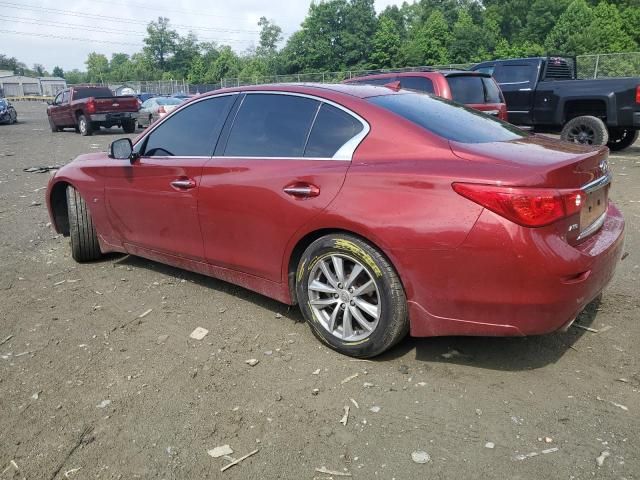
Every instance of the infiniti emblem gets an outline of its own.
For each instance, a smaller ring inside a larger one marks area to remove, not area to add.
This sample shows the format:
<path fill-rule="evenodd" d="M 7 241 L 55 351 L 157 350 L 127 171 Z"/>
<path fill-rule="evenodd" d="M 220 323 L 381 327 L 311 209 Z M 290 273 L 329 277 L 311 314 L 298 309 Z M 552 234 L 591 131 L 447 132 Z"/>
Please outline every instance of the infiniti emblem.
<path fill-rule="evenodd" d="M 602 173 L 602 175 L 607 175 L 609 172 L 609 165 L 607 159 L 603 159 L 599 164 L 599 167 Z"/>

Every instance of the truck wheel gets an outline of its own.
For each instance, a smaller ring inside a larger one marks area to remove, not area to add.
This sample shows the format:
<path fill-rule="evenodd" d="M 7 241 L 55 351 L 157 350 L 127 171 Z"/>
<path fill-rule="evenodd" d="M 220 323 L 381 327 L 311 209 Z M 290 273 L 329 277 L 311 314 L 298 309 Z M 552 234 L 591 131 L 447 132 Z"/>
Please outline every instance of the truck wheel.
<path fill-rule="evenodd" d="M 363 358 L 372 357 L 383 352 L 401 340 L 409 330 L 406 298 L 403 287 L 394 268 L 378 249 L 356 237 L 340 234 L 323 236 L 312 243 L 302 255 L 296 274 L 296 291 L 299 305 L 306 320 L 316 337 L 333 349 L 345 355 Z"/>
<path fill-rule="evenodd" d="M 607 146 L 613 151 L 617 151 L 622 150 L 634 144 L 638 138 L 639 134 L 639 130 L 629 129 L 613 128 L 609 130 L 609 140 Z"/>
<path fill-rule="evenodd" d="M 569 142 L 588 145 L 603 145 L 607 144 L 609 137 L 608 131 L 606 126 L 602 120 L 593 116 L 580 116 L 572 119 L 565 124 L 561 132 L 561 139 Z"/>
<path fill-rule="evenodd" d="M 91 136 L 93 132 L 93 129 L 91 123 L 86 117 L 84 114 L 80 114 L 78 118 L 78 127 L 79 131 L 82 136 Z"/>
<path fill-rule="evenodd" d="M 49 121 L 50 127 L 52 132 L 59 132 L 62 130 L 61 128 L 56 126 L 53 122 L 49 116 Z"/>
<path fill-rule="evenodd" d="M 130 133 L 134 133 L 136 128 L 136 121 L 133 119 L 129 120 L 123 120 L 122 127 L 124 132 L 130 134 Z"/>
<path fill-rule="evenodd" d="M 70 234 L 72 257 L 79 262 L 85 262 L 99 259 L 102 255 L 99 245 L 95 228 L 89 211 L 85 202 L 75 188 L 69 186 L 66 191 L 69 220 Z"/>

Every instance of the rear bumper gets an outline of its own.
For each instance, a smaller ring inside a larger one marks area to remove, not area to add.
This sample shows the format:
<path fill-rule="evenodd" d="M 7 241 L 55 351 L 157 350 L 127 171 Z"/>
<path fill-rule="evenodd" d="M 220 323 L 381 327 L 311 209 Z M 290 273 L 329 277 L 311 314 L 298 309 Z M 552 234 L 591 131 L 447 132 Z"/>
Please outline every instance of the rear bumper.
<path fill-rule="evenodd" d="M 133 112 L 122 112 L 118 113 L 110 113 L 96 114 L 90 115 L 91 122 L 117 123 L 125 119 L 129 119 L 136 118 L 137 114 Z"/>
<path fill-rule="evenodd" d="M 566 327 L 586 306 L 601 293 L 610 281 L 622 254 L 624 239 L 624 220 L 617 208 L 610 203 L 604 225 L 598 232 L 577 246 L 568 245 L 552 228 L 530 229 L 517 226 L 485 210 L 462 246 L 450 252 L 405 251 L 393 254 L 402 260 L 401 271 L 410 272 L 404 280 L 407 287 L 412 336 L 468 335 L 514 336 L 550 333 Z"/>

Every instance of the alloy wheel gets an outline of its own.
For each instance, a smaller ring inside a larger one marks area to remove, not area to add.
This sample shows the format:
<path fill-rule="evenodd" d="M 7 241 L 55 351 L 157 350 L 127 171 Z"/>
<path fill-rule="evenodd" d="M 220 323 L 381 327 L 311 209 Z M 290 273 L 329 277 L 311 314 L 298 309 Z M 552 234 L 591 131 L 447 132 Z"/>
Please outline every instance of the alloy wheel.
<path fill-rule="evenodd" d="M 353 257 L 343 254 L 331 254 L 321 258 L 313 268 L 309 276 L 307 285 L 310 307 L 315 317 L 327 332 L 344 341 L 360 341 L 371 335 L 378 325 L 381 313 L 381 298 L 375 281 L 365 266 Z"/>
<path fill-rule="evenodd" d="M 572 127 L 569 131 L 567 135 L 568 140 L 575 143 L 593 145 L 595 140 L 595 132 L 590 126 L 583 124 L 579 124 Z"/>

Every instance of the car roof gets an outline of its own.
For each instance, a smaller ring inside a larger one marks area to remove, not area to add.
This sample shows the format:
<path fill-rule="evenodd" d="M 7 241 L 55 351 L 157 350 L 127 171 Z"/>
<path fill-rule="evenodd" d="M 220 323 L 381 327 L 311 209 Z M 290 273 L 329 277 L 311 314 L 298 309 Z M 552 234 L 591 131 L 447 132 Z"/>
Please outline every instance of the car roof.
<path fill-rule="evenodd" d="M 409 92 L 401 90 L 399 91 L 383 86 L 340 84 L 303 83 L 282 83 L 278 84 L 266 84 L 236 87 L 217 90 L 203 94 L 199 97 L 217 95 L 221 93 L 246 92 L 259 91 L 273 91 L 314 95 L 322 97 L 330 96 L 332 94 L 340 94 L 365 99 L 371 97 L 386 95 L 405 94 Z"/>

